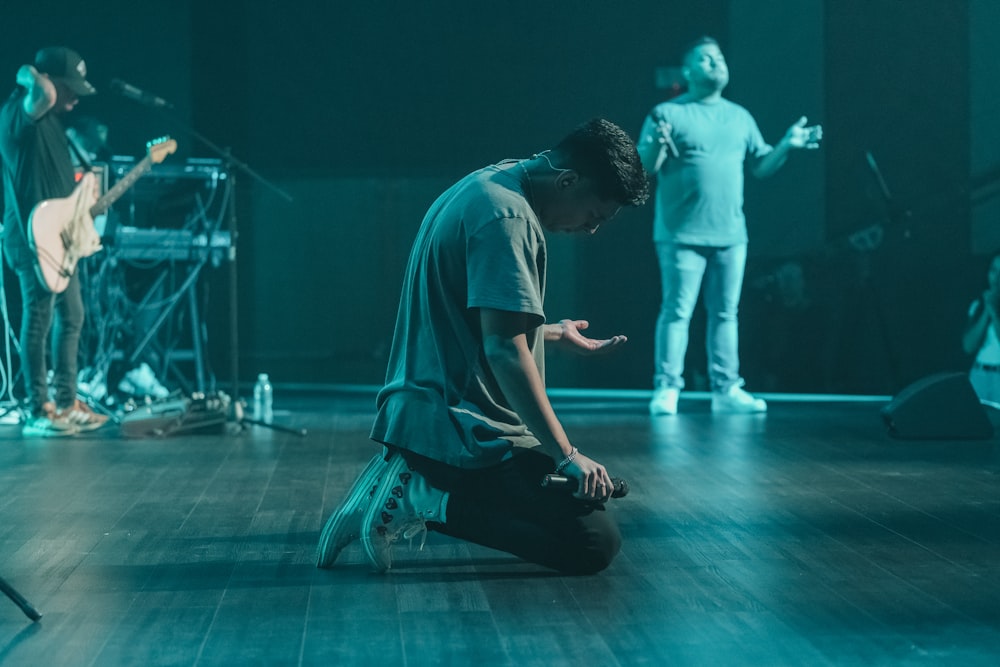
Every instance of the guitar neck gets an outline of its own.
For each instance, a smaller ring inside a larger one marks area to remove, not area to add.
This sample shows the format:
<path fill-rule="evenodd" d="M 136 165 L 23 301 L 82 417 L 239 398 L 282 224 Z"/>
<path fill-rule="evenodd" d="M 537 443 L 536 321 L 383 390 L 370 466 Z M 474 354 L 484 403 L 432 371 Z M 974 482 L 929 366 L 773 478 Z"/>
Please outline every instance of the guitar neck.
<path fill-rule="evenodd" d="M 91 217 L 95 217 L 107 211 L 116 200 L 127 190 L 142 176 L 151 169 L 153 163 L 151 155 L 148 155 L 137 164 L 106 193 L 98 199 L 90 209 L 90 213 Z"/>

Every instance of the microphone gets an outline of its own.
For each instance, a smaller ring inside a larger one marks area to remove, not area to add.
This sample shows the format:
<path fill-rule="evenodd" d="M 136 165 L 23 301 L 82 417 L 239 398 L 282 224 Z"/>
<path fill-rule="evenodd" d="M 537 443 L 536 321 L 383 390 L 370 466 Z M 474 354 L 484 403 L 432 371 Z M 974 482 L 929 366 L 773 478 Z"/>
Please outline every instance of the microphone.
<path fill-rule="evenodd" d="M 557 474 L 548 474 L 543 477 L 541 484 L 542 487 L 571 491 L 577 491 L 579 484 L 578 479 Z M 626 480 L 618 478 L 612 477 L 611 480 L 613 488 L 610 498 L 617 498 L 625 497 L 629 491 L 629 486 Z"/>
<path fill-rule="evenodd" d="M 669 133 L 660 133 L 664 140 L 664 143 L 673 157 L 679 157 L 680 155 L 676 145 Z M 663 116 L 661 112 L 655 110 L 652 114 L 653 119 L 659 127 L 669 124 Z"/>
<path fill-rule="evenodd" d="M 173 104 L 162 98 L 149 93 L 138 88 L 119 79 L 113 79 L 110 83 L 110 87 L 112 91 L 125 97 L 131 99 L 144 105 L 156 108 L 173 108 Z"/>
<path fill-rule="evenodd" d="M 866 151 L 865 155 L 869 168 L 873 172 L 882 195 L 884 199 L 888 204 L 892 203 L 893 198 L 881 171 L 871 151 Z"/>

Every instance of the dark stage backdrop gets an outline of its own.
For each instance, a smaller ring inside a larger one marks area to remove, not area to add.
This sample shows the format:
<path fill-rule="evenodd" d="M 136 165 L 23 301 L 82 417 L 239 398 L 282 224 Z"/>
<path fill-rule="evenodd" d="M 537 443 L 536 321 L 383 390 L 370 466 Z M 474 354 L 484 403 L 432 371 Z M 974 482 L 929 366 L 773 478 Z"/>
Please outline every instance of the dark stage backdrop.
<path fill-rule="evenodd" d="M 969 16 L 968 2 L 902 2 L 850 0 L 826 3 L 827 67 L 827 168 L 828 252 L 815 262 L 817 274 L 834 276 L 826 299 L 832 315 L 826 335 L 830 337 L 830 382 L 835 386 L 891 393 L 923 375 L 944 370 L 960 370 L 968 365 L 961 352 L 960 336 L 970 298 L 985 285 L 985 266 L 971 256 L 968 193 L 970 140 Z M 883 230 L 880 243 L 865 253 L 842 241 L 873 224 Z M 888 192 L 881 189 L 868 154 L 874 159 Z"/>
<path fill-rule="evenodd" d="M 246 175 L 238 175 L 240 358 L 244 380 L 264 369 L 279 383 L 297 381 L 374 384 L 381 382 L 407 250 L 426 207 L 443 188 L 472 169 L 508 157 L 522 157 L 548 147 L 576 123 L 601 114 L 636 133 L 647 110 L 665 95 L 656 85 L 658 68 L 676 64 L 680 45 L 703 33 L 719 37 L 729 57 L 733 78 L 727 96 L 749 107 L 772 142 L 802 113 L 827 128 L 823 150 L 794 159 L 776 178 L 747 184 L 752 242 L 743 320 L 743 358 L 750 389 L 886 393 L 925 373 L 962 367 L 957 338 L 966 304 L 982 283 L 987 249 L 971 256 L 968 199 L 961 195 L 969 177 L 969 11 L 967 2 L 861 0 L 757 3 L 744 0 L 668 3 L 656 0 L 611 3 L 588 0 L 485 2 L 134 2 L 107 0 L 81 12 L 77 3 L 0 1 L 5 37 L 0 42 L 0 79 L 12 82 L 16 68 L 44 43 L 67 43 L 83 52 L 99 89 L 117 76 L 175 102 L 178 115 L 294 197 L 289 204 Z M 647 388 L 651 376 L 652 335 L 660 289 L 651 239 L 652 208 L 647 204 L 590 238 L 554 240 L 548 305 L 551 318 L 586 317 L 599 337 L 621 332 L 631 336 L 626 352 L 597 361 L 550 360 L 550 385 Z M 110 122 L 115 151 L 137 154 L 146 138 L 177 134 L 186 155 L 210 156 L 177 123 L 126 100 L 102 94 L 80 108 Z M 224 270 L 212 274 L 208 320 L 215 371 L 226 378 L 228 303 Z M 883 241 L 868 253 L 845 241 L 853 232 L 878 224 Z M 873 154 L 893 193 L 892 207 L 885 206 L 865 154 Z M 692 332 L 691 367 L 699 371 L 704 359 L 698 322 Z"/>
<path fill-rule="evenodd" d="M 252 293 L 255 314 L 244 320 L 247 366 L 283 370 L 289 375 L 307 380 L 381 383 L 408 249 L 426 208 L 445 187 L 471 170 L 508 157 L 523 157 L 551 146 L 577 123 L 602 115 L 637 133 L 647 110 L 662 97 L 656 86 L 656 68 L 675 63 L 681 44 L 704 32 L 727 38 L 727 2 L 707 2 L 684 7 L 649 1 L 613 5 L 603 1 L 555 2 L 292 3 L 282 12 L 254 3 L 236 17 L 207 6 L 197 9 L 210 32 L 230 31 L 225 42 L 201 42 L 196 62 L 245 62 L 245 68 L 196 111 L 199 124 L 241 146 L 297 199 L 291 206 L 256 186 L 249 204 L 254 223 L 245 229 L 243 285 Z M 625 214 L 595 238 L 554 242 L 547 310 L 552 318 L 586 317 L 600 336 L 625 331 L 635 342 L 609 366 L 551 358 L 550 381 L 555 385 L 645 387 L 650 374 L 653 326 L 659 287 L 651 241 L 651 206 Z M 195 71 L 196 85 L 207 90 L 220 83 L 214 73 Z"/>

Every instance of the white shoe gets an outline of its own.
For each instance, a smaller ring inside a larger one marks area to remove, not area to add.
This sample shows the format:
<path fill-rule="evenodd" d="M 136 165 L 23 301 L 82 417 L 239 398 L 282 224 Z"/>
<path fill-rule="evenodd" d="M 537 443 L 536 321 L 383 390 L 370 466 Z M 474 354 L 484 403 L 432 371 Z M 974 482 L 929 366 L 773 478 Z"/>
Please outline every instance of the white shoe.
<path fill-rule="evenodd" d="M 342 549 L 361 536 L 363 525 L 363 516 L 377 490 L 387 464 L 381 452 L 373 457 L 349 490 L 347 495 L 330 517 L 325 525 L 321 534 L 317 555 L 317 568 L 331 568 Z"/>
<path fill-rule="evenodd" d="M 446 510 L 449 494 L 433 487 L 417 472 L 409 468 L 403 457 L 396 453 L 382 473 L 382 477 L 363 515 L 361 523 L 361 540 L 366 558 L 376 572 L 384 572 L 390 569 L 392 562 L 391 551 L 393 544 L 401 538 L 410 539 L 422 533 L 421 550 L 426 536 L 428 521 L 446 523 Z"/>
<path fill-rule="evenodd" d="M 652 399 L 649 405 L 650 414 L 654 416 L 663 415 L 673 415 L 677 413 L 677 409 L 680 390 L 675 387 L 659 387 L 654 391 Z"/>
<path fill-rule="evenodd" d="M 730 386 L 728 390 L 713 392 L 711 407 L 713 413 L 762 413 L 767 411 L 767 403 L 762 399 L 756 398 L 742 389 L 742 382 Z"/>
<path fill-rule="evenodd" d="M 92 371 L 89 369 L 81 369 L 78 374 L 77 386 L 78 390 L 83 392 L 96 401 L 103 400 L 107 395 L 107 387 L 103 372 L 99 371 Z"/>
<path fill-rule="evenodd" d="M 148 396 L 158 399 L 169 397 L 169 391 L 159 382 L 154 373 L 147 363 L 143 362 L 140 366 L 128 372 L 119 384 L 118 389 L 124 393 L 134 396 Z"/>

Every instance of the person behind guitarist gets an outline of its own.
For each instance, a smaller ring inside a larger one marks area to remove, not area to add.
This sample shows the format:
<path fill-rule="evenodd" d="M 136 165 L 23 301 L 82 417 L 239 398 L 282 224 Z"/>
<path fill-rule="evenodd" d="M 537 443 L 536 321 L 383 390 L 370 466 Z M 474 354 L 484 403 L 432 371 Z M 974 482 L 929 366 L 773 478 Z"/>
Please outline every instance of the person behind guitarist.
<path fill-rule="evenodd" d="M 77 398 L 77 355 L 84 314 L 79 278 L 74 272 L 65 291 L 57 294 L 50 292 L 35 273 L 36 257 L 28 243 L 27 220 L 34 206 L 44 200 L 69 196 L 75 188 L 74 168 L 61 117 L 75 108 L 80 97 L 96 94 L 96 89 L 86 80 L 86 66 L 79 54 L 67 47 L 47 47 L 37 52 L 34 64 L 21 65 L 16 76 L 17 87 L 0 108 L 0 154 L 3 172 L 5 208 L 2 238 L 3 254 L 20 281 L 23 309 L 21 332 L 21 361 L 25 382 L 27 417 L 22 433 L 46 437 L 71 435 L 100 428 L 108 418 L 95 413 Z M 55 338 L 53 379 L 54 401 L 49 400 L 46 355 L 50 330 Z"/>

